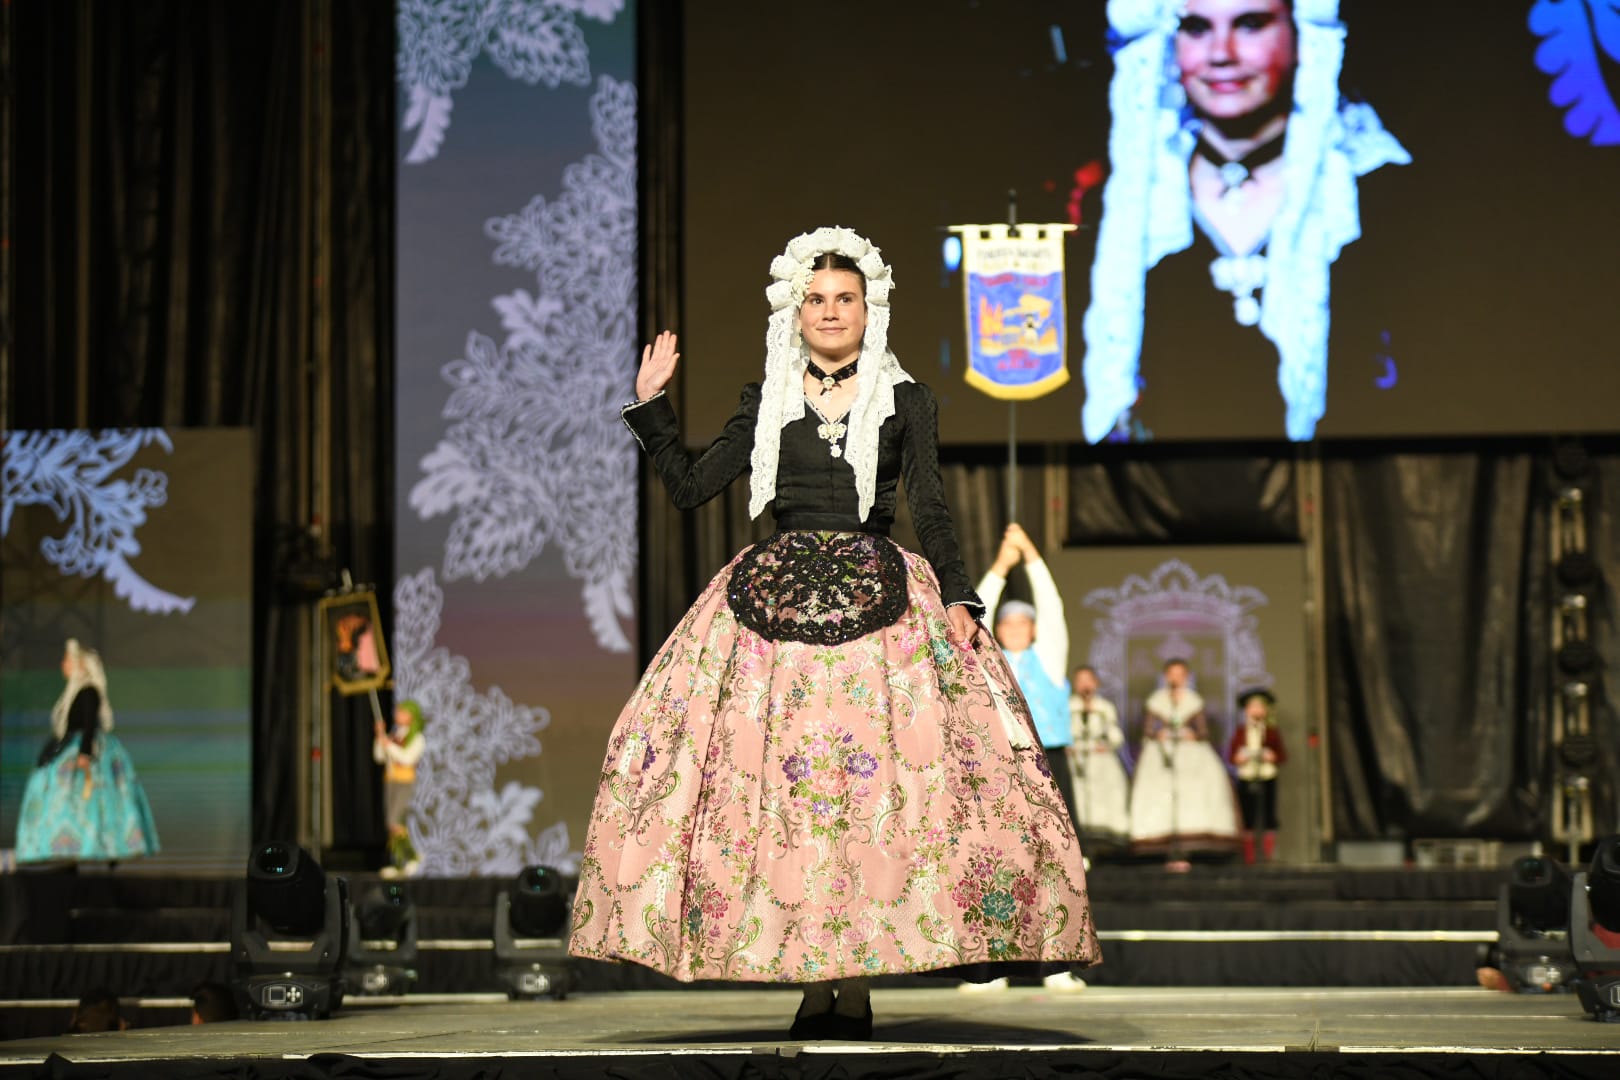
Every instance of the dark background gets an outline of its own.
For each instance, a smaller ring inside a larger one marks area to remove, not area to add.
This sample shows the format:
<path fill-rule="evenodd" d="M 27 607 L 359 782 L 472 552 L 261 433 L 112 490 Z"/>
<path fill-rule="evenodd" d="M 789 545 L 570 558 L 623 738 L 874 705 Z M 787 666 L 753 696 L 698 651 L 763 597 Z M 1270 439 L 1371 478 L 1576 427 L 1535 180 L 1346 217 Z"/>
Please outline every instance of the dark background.
<path fill-rule="evenodd" d="M 1412 240 L 1445 291 L 1469 298 L 1462 317 L 1430 328 L 1453 378 L 1443 399 L 1384 417 L 1404 432 L 1485 429 L 1481 418 L 1509 419 L 1524 438 L 1329 442 L 1315 447 L 1205 442 L 1122 448 L 1077 446 L 1078 388 L 1019 411 L 1034 444 L 1023 448 L 1018 514 L 1042 546 L 1318 542 L 1337 836 L 1545 836 L 1547 793 L 1558 773 L 1551 733 L 1550 609 L 1558 594 L 1547 541 L 1558 488 L 1548 433 L 1595 411 L 1612 426 L 1614 352 L 1593 351 L 1613 307 L 1616 156 L 1567 137 L 1532 58 L 1524 5 L 1345 4 L 1351 34 L 1345 85 L 1362 88 L 1429 175 L 1460 177 L 1418 215 L 1464 247 Z M 291 835 L 296 801 L 297 625 L 307 619 L 309 566 L 346 564 L 361 581 L 393 581 L 395 91 L 392 4 L 226 5 L 208 3 L 82 4 L 16 1 L 5 103 L 15 119 L 5 424 L 25 427 L 242 425 L 254 430 L 254 835 Z M 1005 438 L 1003 406 L 989 411 L 939 363 L 942 339 L 960 349 L 960 292 L 940 277 L 938 226 L 957 216 L 999 217 L 1009 180 L 960 140 L 965 113 L 928 90 L 1047 51 L 1046 12 L 1101 25 L 1102 4 L 994 4 L 997 20 L 1026 19 L 1024 38 L 988 33 L 991 6 L 942 1 L 900 25 L 900 4 L 868 3 L 859 20 L 807 23 L 802 10 L 712 1 L 647 5 L 641 16 L 644 331 L 671 324 L 688 336 L 678 400 L 690 437 L 703 442 L 761 362 L 766 266 L 793 233 L 834 220 L 872 233 L 898 267 L 897 352 L 947 397 L 945 482 L 972 572 L 987 565 L 1005 518 L 1006 461 L 990 443 Z M 712 573 L 769 522 L 749 524 L 745 482 L 692 514 L 677 514 L 654 483 L 643 499 L 641 650 L 655 648 Z M 1590 606 L 1598 697 L 1620 674 L 1614 587 L 1620 579 L 1620 445 L 1588 438 L 1587 540 L 1600 574 Z M 1007 98 L 1012 148 L 1065 101 L 1095 117 L 1085 156 L 1102 156 L 1104 71 L 1074 70 L 1075 94 Z M 333 515 L 312 524 L 309 387 L 315 373 L 332 381 L 337 441 L 318 478 L 333 487 Z M 1619 829 L 1612 789 L 1620 731 L 1600 707 L 1599 833 Z M 304 71 L 306 17 L 331 16 L 332 82 L 317 87 Z M 984 173 L 945 206 L 923 192 Z M 1586 214 L 1571 268 L 1560 263 L 1578 207 Z M 356 808 L 381 835 L 372 791 L 355 789 Z M 1051 171 L 1037 160 L 1015 184 L 1032 194 Z M 318 103 L 332 122 L 324 137 L 306 119 Z M 324 273 L 310 255 L 318 234 L 333 262 Z M 1086 58 L 1079 29 L 1066 35 L 1074 61 Z M 317 190 L 330 201 L 327 228 L 313 205 Z M 1419 166 L 1388 173 L 1417 184 Z M 1491 127 L 1506 100 L 1513 123 Z"/>
<path fill-rule="evenodd" d="M 961 282 L 942 270 L 942 226 L 1005 219 L 1007 188 L 1018 189 L 1020 221 L 1064 220 L 1074 170 L 1094 159 L 1107 167 L 1109 57 L 1103 2 L 941 0 L 926 7 L 884 0 L 863 5 L 860 21 L 812 28 L 797 7 L 713 0 L 685 5 L 686 170 L 684 359 L 712 391 L 694 395 L 685 410 L 690 439 L 701 443 L 720 428 L 736 399 L 732 387 L 761 375 L 768 263 L 791 236 L 823 224 L 845 224 L 873 238 L 896 270 L 892 346 L 908 370 L 940 391 L 944 442 L 994 442 L 1006 438 L 1005 408 L 964 386 Z M 1526 4 L 1403 3 L 1343 0 L 1348 35 L 1340 84 L 1347 96 L 1369 102 L 1415 160 L 1409 166 L 1385 166 L 1361 179 L 1363 238 L 1345 248 L 1334 268 L 1330 396 L 1319 437 L 1615 430 L 1620 390 L 1614 311 L 1620 288 L 1620 152 L 1570 137 L 1548 95 L 1551 79 L 1536 68 Z M 1211 364 L 1238 363 L 1178 315 L 1214 291 L 1201 271 L 1180 276 L 1149 299 L 1153 351 L 1141 371 L 1153 389 L 1153 431 L 1158 440 L 1281 437 L 1281 407 L 1272 370 L 1176 395 L 1176 384 Z M 1082 336 L 1095 231 L 1084 230 L 1068 240 L 1069 385 L 1018 410 L 1021 437 L 1060 442 L 1080 438 Z M 1399 383 L 1389 392 L 1374 388 L 1386 350 L 1398 364 Z M 1102 210 L 1100 187 L 1083 201 L 1084 219 L 1094 227 Z M 1060 27 L 1068 56 L 1057 62 L 1051 28 Z"/>

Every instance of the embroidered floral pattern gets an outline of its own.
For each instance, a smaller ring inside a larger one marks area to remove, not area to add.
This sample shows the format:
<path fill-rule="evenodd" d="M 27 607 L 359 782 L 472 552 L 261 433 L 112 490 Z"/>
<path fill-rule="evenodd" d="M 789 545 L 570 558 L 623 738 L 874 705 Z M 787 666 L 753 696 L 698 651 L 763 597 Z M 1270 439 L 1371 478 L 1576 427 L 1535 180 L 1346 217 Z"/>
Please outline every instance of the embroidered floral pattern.
<path fill-rule="evenodd" d="M 747 627 L 770 641 L 795 641 L 825 645 L 841 644 L 893 624 L 906 608 L 906 565 L 898 547 L 886 538 L 864 534 L 794 531 L 784 532 L 744 552 L 730 578 L 728 597 L 732 612 Z"/>
<path fill-rule="evenodd" d="M 1013 685 L 1003 657 L 984 637 L 978 652 L 952 646 L 937 585 L 926 561 L 865 536 L 866 550 L 893 549 L 901 562 L 902 612 L 885 626 L 834 646 L 763 637 L 735 613 L 727 598 L 747 562 L 747 552 L 717 576 L 654 659 L 614 729 L 584 853 L 571 948 L 575 955 L 640 962 L 681 980 L 806 981 L 994 962 L 1092 963 L 1099 958 L 1078 846 L 1038 745 L 1015 749 L 989 689 L 989 677 Z M 1022 698 L 1008 702 L 1027 726 Z"/>

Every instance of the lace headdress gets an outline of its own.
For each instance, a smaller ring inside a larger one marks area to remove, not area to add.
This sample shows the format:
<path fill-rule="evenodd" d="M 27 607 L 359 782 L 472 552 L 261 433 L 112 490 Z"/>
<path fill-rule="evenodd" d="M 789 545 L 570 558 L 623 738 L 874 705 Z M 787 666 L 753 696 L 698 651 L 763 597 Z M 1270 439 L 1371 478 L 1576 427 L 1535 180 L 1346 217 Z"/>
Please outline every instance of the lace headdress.
<path fill-rule="evenodd" d="M 888 348 L 889 296 L 893 287 L 892 272 L 876 246 L 846 227 L 826 227 L 795 237 L 770 265 L 772 282 L 765 292 L 772 309 L 766 336 L 766 369 L 751 458 L 750 518 L 757 518 L 775 497 L 782 428 L 806 415 L 803 380 L 810 354 L 799 330 L 798 313 L 815 272 L 812 264 L 820 254 L 839 253 L 854 261 L 865 278 L 866 323 L 859 360 L 859 385 L 846 421 L 848 431 L 843 456 L 854 472 L 859 516 L 864 522 L 875 499 L 879 431 L 884 421 L 895 413 L 894 385 L 913 381 Z"/>
<path fill-rule="evenodd" d="M 1084 434 L 1091 443 L 1105 439 L 1136 399 L 1146 273 L 1165 256 L 1188 249 L 1193 240 L 1188 168 L 1199 126 L 1185 100 L 1174 58 L 1175 38 L 1186 0 L 1109 0 L 1106 14 L 1117 44 L 1110 93 L 1110 174 L 1104 190 L 1104 210 L 1092 272 L 1092 300 L 1084 318 L 1086 401 L 1081 415 Z M 1357 178 L 1386 164 L 1408 164 L 1411 158 L 1367 104 L 1341 102 L 1338 87 L 1345 35 L 1336 0 L 1292 0 L 1298 42 L 1293 105 L 1283 152 L 1284 198 L 1266 243 L 1257 325 L 1279 352 L 1278 384 L 1286 405 L 1286 427 L 1289 439 L 1308 440 L 1325 411 L 1329 317 L 1329 269 L 1343 247 L 1360 236 Z"/>
<path fill-rule="evenodd" d="M 66 652 L 72 669 L 65 688 L 51 710 L 51 727 L 54 738 L 61 739 L 66 734 L 70 708 L 79 692 L 87 686 L 95 687 L 99 695 L 98 717 L 101 731 L 112 731 L 114 721 L 108 694 L 105 672 L 100 657 L 95 651 L 82 647 L 76 639 L 67 639 Z"/>

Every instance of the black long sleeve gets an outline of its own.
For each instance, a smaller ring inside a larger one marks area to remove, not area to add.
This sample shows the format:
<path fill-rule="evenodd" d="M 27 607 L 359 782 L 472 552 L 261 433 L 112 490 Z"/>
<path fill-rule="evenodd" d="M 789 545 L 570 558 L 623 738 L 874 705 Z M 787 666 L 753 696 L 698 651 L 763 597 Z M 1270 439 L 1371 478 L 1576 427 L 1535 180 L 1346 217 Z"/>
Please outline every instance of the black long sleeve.
<path fill-rule="evenodd" d="M 92 756 L 94 749 L 94 739 L 100 728 L 99 712 L 100 698 L 99 691 L 91 686 L 86 686 L 78 692 L 69 708 L 67 735 L 69 739 L 76 733 L 78 737 L 80 754 Z"/>
<path fill-rule="evenodd" d="M 903 384 L 896 387 L 896 409 L 904 418 L 905 436 L 902 451 L 902 477 L 916 532 L 925 556 L 933 567 L 940 583 L 941 596 L 946 605 L 966 604 L 976 617 L 983 617 L 985 609 L 968 576 L 944 495 L 938 460 L 937 403 L 931 391 L 923 384 Z"/>
<path fill-rule="evenodd" d="M 907 382 L 894 386 L 896 413 L 882 428 L 875 501 L 864 524 L 857 516 L 855 484 L 846 458 L 829 455 L 826 443 L 817 432 L 819 418 L 812 410 L 783 428 L 776 493 L 772 508 L 779 521 L 809 515 L 822 520 L 815 528 L 876 528 L 886 533 L 893 518 L 897 480 L 904 483 L 922 553 L 939 579 L 942 598 L 947 605 L 965 604 L 980 618 L 985 609 L 967 574 L 944 495 L 938 461 L 936 400 L 927 386 Z M 749 466 L 762 391 L 758 382 L 744 386 L 738 408 L 716 440 L 695 459 L 682 444 L 678 420 L 667 397 L 661 394 L 626 408 L 621 415 L 650 458 L 677 508 L 687 511 L 709 501 L 735 480 Z M 848 525 L 825 524 L 829 519 L 847 519 Z"/>
<path fill-rule="evenodd" d="M 743 389 L 739 405 L 717 439 L 695 460 L 682 445 L 678 420 L 667 396 L 660 394 L 625 408 L 620 415 L 648 455 L 678 510 L 694 509 L 716 496 L 738 477 L 750 462 L 761 395 L 760 383 L 748 383 Z"/>

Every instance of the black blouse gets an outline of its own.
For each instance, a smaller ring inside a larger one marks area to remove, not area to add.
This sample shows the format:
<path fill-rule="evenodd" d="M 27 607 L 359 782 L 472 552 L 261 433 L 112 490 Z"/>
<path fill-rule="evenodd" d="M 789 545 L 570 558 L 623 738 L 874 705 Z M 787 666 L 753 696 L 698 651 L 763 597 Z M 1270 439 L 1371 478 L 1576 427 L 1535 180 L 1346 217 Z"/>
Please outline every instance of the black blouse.
<path fill-rule="evenodd" d="M 985 612 L 966 572 L 945 499 L 938 464 L 936 399 L 925 385 L 901 382 L 894 387 L 895 413 L 880 428 L 875 498 L 865 523 L 860 520 L 853 471 L 846 459 L 830 455 L 828 444 L 816 434 L 821 420 L 809 406 L 803 418 L 785 425 L 781 434 L 776 497 L 769 507 L 779 529 L 809 529 L 887 534 L 894 520 L 898 482 L 903 479 L 920 545 L 938 577 L 945 604 L 966 604 L 977 617 Z M 695 459 L 682 447 L 678 421 L 665 394 L 625 407 L 622 417 L 648 454 L 678 509 L 689 510 L 709 501 L 727 487 L 750 463 L 762 386 L 752 382 L 743 388 L 739 406 L 717 439 Z"/>
<path fill-rule="evenodd" d="M 60 739 L 48 739 L 38 758 L 38 765 L 45 766 L 72 742 L 77 742 L 80 754 L 93 756 L 95 738 L 100 729 L 100 693 L 94 686 L 85 686 L 75 696 L 69 707 L 65 733 Z"/>

